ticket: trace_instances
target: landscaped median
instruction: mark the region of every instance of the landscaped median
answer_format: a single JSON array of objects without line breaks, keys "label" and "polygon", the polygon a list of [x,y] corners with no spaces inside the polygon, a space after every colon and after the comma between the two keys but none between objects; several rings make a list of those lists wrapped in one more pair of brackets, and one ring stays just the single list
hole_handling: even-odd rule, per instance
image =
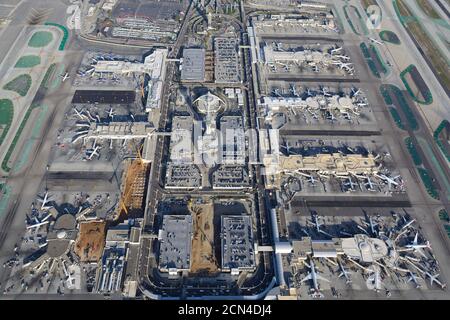
[{"label": "landscaped median", "polygon": [[[450,124],[448,120],[443,120],[436,130],[435,131],[433,135],[435,141],[444,155],[445,155],[446,159],[450,162],[450,154],[448,145],[446,148],[445,144],[448,144],[447,140],[448,140],[447,136],[450,131]],[[446,132],[443,131],[446,130]]]},{"label": "landscaped median", "polygon": [[64,26],[59,24],[50,22],[46,22],[45,25],[58,27],[60,29],[63,31],[63,37],[60,44],[58,49],[59,51],[63,51],[67,42],[69,37],[69,33],[68,29]]},{"label": "landscaped median", "polygon": [[13,118],[14,110],[12,101],[8,99],[0,99],[0,145],[2,144],[8,132]]},{"label": "landscaped median", "polygon": [[380,86],[380,91],[385,101],[386,105],[390,106],[389,110],[395,122],[400,129],[406,130],[406,127],[402,120],[397,108],[401,108],[407,119],[409,127],[414,130],[418,129],[418,124],[414,115],[411,109],[402,92],[396,86],[388,84],[384,84]]},{"label": "landscaped median", "polygon": [[400,73],[400,77],[404,84],[408,92],[414,101],[423,104],[432,104],[433,100],[431,92],[415,66],[410,64],[407,68]]},{"label": "landscaped median", "polygon": [[401,42],[397,35],[393,32],[388,30],[384,30],[379,33],[380,38],[383,40],[383,41],[394,44],[399,45],[401,44]]}]

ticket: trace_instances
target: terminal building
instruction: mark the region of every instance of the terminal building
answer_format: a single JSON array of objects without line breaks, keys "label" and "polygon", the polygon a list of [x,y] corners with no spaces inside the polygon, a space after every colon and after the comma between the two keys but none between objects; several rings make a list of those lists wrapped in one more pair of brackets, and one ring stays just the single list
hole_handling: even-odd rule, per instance
[{"label": "terminal building", "polygon": [[233,216],[223,215],[221,218],[221,222],[222,272],[231,272],[232,275],[237,275],[243,271],[254,271],[256,267],[254,247],[253,239],[252,222],[251,217],[246,215]]},{"label": "terminal building", "polygon": [[127,61],[107,60],[100,60],[95,64],[93,65],[95,73],[112,73],[124,75],[139,74],[145,74],[149,77],[148,86],[148,94],[146,102],[146,111],[148,112],[156,108],[160,108],[162,97],[162,91],[165,74],[165,68],[167,52],[167,49],[157,49],[145,58],[143,63],[135,63]]},{"label": "terminal building", "polygon": [[171,275],[176,275],[178,272],[189,271],[191,266],[191,249],[193,233],[192,231],[193,225],[191,215],[164,215],[161,229],[159,230],[158,239],[160,243],[159,254],[159,269],[163,272],[167,272]]}]

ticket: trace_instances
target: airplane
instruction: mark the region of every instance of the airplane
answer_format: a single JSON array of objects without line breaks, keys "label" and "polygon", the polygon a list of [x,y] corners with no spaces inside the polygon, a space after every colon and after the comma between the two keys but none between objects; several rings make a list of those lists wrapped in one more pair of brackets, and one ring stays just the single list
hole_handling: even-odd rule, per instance
[{"label": "airplane", "polygon": [[361,91],[361,89],[352,88],[351,91],[352,98],[353,97],[355,97],[359,95]]},{"label": "airplane", "polygon": [[371,181],[370,176],[367,176],[365,184],[364,184],[367,190],[372,191],[376,191],[375,186],[376,184],[372,182],[372,179]]},{"label": "airplane", "polygon": [[296,91],[296,86],[294,84],[290,84],[290,92],[292,92],[292,93],[295,97],[299,97],[299,94],[297,90]]},{"label": "airplane", "polygon": [[378,230],[374,229],[378,226],[378,223],[374,223],[371,216],[369,216],[364,212],[365,217],[366,221],[363,220],[362,223],[369,227],[370,227],[370,232],[371,230],[372,235],[377,236],[378,236]]},{"label": "airplane", "polygon": [[421,287],[421,286],[418,281],[419,278],[412,272],[410,271],[408,271],[409,276],[408,281],[409,282],[411,282],[412,281],[417,289]]},{"label": "airplane", "polygon": [[429,277],[430,281],[430,285],[432,286],[435,281],[442,289],[446,288],[446,284],[442,284],[437,278],[439,277],[439,274],[433,275],[427,271],[426,270],[425,275]]},{"label": "airplane", "polygon": [[46,191],[44,197],[38,195],[37,201],[42,203],[41,208],[41,210],[48,210],[54,206],[47,206],[47,203],[50,202],[51,194],[50,196],[47,190]]},{"label": "airplane", "polygon": [[[417,220],[413,219],[409,221],[403,226],[402,227],[400,230],[406,229],[407,228],[411,225]],[[403,216],[403,219],[406,223],[406,220]]]},{"label": "airplane", "polygon": [[343,48],[344,47],[339,47],[332,49],[330,52],[331,54],[340,52]]},{"label": "airplane", "polygon": [[68,72],[67,71],[64,75],[60,75],[61,79],[62,77],[62,82],[63,82],[69,78],[70,78],[70,76]]},{"label": "airplane", "polygon": [[310,184],[311,183],[312,186],[315,186],[316,185],[316,181],[317,181],[312,175],[308,177],[307,180]]},{"label": "airplane", "polygon": [[276,88],[275,87],[272,91],[272,93],[273,95],[281,97],[282,95],[280,93],[280,89]]},{"label": "airplane", "polygon": [[311,280],[313,285],[312,291],[313,293],[313,297],[323,297],[323,295],[320,291],[319,287],[318,280],[329,282],[331,281],[319,275],[316,271],[315,266],[312,259],[310,257],[310,263],[309,265],[305,263],[310,269],[311,270],[306,277],[301,280],[300,282],[302,283],[306,281]]},{"label": "airplane", "polygon": [[320,227],[321,226],[324,224],[319,221],[319,215],[317,213],[313,213],[312,215],[313,221],[306,220],[308,221],[306,222],[308,222],[316,227],[316,230],[319,232],[321,232]]},{"label": "airplane", "polygon": [[381,175],[375,174],[375,176],[376,176],[384,181],[388,184],[388,189],[392,189],[392,185],[397,186],[400,184],[394,180],[400,178],[400,175],[396,176],[392,178],[382,174]]},{"label": "airplane", "polygon": [[349,187],[349,188],[351,191],[355,191],[355,190],[354,186],[358,186],[358,184],[353,182],[351,178],[349,178],[351,177],[347,178],[347,182],[344,183],[344,186]]},{"label": "airplane", "polygon": [[384,43],[373,38],[369,37],[369,40],[374,43],[381,45],[385,44]]},{"label": "airplane", "polygon": [[312,215],[313,221],[307,220],[307,223],[309,223],[315,226],[318,233],[321,233],[326,235],[332,238],[333,236],[326,232],[320,229],[320,226],[325,225],[319,221],[320,216],[316,213],[312,213]]},{"label": "airplane", "polygon": [[311,91],[309,88],[306,88],[306,93],[308,97],[311,97],[312,96]]},{"label": "airplane", "polygon": [[93,160],[91,159],[95,156],[99,157],[100,156],[98,152],[99,146],[95,146],[95,147],[96,148],[90,149],[86,152],[90,155],[88,155],[88,160]]},{"label": "airplane", "polygon": [[325,87],[321,86],[320,89],[322,92],[324,96],[331,96],[331,95]]},{"label": "airplane", "polygon": [[335,116],[331,112],[327,111],[327,119],[331,122],[335,121],[337,120]]},{"label": "airplane", "polygon": [[109,116],[112,122],[114,120],[114,116],[115,114],[113,109],[112,106],[108,112],[108,116]]},{"label": "airplane", "polygon": [[350,273],[351,272],[347,271],[346,270],[343,265],[342,265],[340,261],[338,261],[339,267],[341,271],[341,272],[338,277],[340,278],[343,277],[346,279],[346,284],[350,284],[352,281],[349,275]]},{"label": "airplane", "polygon": [[282,143],[281,148],[284,148],[289,156],[291,154],[296,154],[296,153],[291,151],[291,147],[287,141],[284,141],[284,146]]},{"label": "airplane", "polygon": [[74,109],[74,110],[77,116],[81,118],[79,119],[86,120],[87,118],[87,116],[83,114],[75,108]]},{"label": "airplane", "polygon": [[432,249],[431,248],[429,241],[425,241],[427,242],[424,244],[418,244],[418,237],[419,233],[417,231],[414,239],[413,242],[407,245],[406,246],[407,249],[405,250],[412,250],[421,254],[423,257],[427,258],[427,257],[422,250],[424,248]]}]

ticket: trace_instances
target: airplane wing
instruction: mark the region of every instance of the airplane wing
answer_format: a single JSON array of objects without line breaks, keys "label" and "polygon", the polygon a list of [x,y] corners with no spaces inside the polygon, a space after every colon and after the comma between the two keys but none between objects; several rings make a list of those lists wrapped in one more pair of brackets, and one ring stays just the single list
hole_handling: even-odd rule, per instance
[{"label": "airplane wing", "polygon": [[316,274],[316,278],[319,280],[326,281],[326,282],[330,282],[330,280],[325,278],[318,274]]},{"label": "airplane wing", "polygon": [[302,283],[308,280],[312,280],[312,276],[310,272],[306,277],[301,280],[300,283]]}]

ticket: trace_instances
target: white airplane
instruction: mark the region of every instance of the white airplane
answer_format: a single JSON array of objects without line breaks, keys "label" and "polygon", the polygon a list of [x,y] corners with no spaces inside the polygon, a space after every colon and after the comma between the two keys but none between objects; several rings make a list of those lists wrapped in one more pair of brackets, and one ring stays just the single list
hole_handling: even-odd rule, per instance
[{"label": "white airplane", "polygon": [[344,47],[339,47],[332,49],[330,52],[331,54],[340,52],[343,48]]},{"label": "white airplane", "polygon": [[437,279],[439,276],[439,274],[433,275],[426,271],[425,274],[430,280],[430,285],[432,286],[435,281],[443,290],[446,286],[447,285],[442,283]]},{"label": "white airplane", "polygon": [[322,92],[324,96],[331,96],[330,92],[329,94],[328,91],[325,87],[321,87],[320,89]]},{"label": "white airplane", "polygon": [[296,91],[296,86],[294,84],[290,84],[290,92],[292,92],[292,93],[295,97],[299,97],[299,94],[297,90]]},{"label": "white airplane", "polygon": [[338,261],[339,267],[341,271],[341,272],[338,277],[340,278],[343,277],[346,279],[346,284],[350,284],[352,281],[350,277],[350,272],[345,269],[343,265],[342,265],[340,261]]},{"label": "white airplane", "polygon": [[312,96],[311,92],[309,88],[306,88],[306,93],[308,97],[311,97]]},{"label": "white airplane", "polygon": [[95,156],[99,157],[98,149],[100,148],[99,146],[95,146],[94,149],[88,150],[87,153],[89,153],[88,160],[93,160],[91,159]]},{"label": "white airplane", "polygon": [[[412,225],[415,221],[415,219],[412,219],[403,226],[402,227],[400,230],[403,230],[407,228]],[[403,218],[406,223],[406,220],[403,216]]]},{"label": "white airplane", "polygon": [[115,114],[113,109],[112,106],[108,112],[108,116],[109,116],[112,122],[114,120],[114,116]]},{"label": "white airplane", "polygon": [[47,206],[47,203],[50,202],[51,195],[49,195],[48,191],[46,191],[44,197],[38,195],[37,201],[42,203],[41,208],[41,210],[48,210],[54,206]]},{"label": "white airplane", "polygon": [[275,87],[272,91],[272,93],[273,95],[281,97],[282,96],[280,92],[280,89],[276,88]]},{"label": "white airplane", "polygon": [[333,113],[332,112],[328,112],[327,119],[331,122],[332,122],[337,120]]},{"label": "white airplane", "polygon": [[365,186],[367,190],[372,191],[376,191],[375,186],[376,184],[372,182],[372,179],[371,181],[370,176],[367,176],[366,179]]},{"label": "white airplane", "polygon": [[313,214],[312,215],[313,221],[311,221],[307,220],[307,222],[315,226],[317,231],[320,232],[321,232],[320,227],[321,226],[324,224],[319,221],[319,215],[315,213]]},{"label": "white airplane", "polygon": [[87,120],[87,116],[83,114],[75,108],[74,109],[75,113],[79,118],[83,120]]},{"label": "white airplane", "polygon": [[355,186],[358,186],[358,184],[353,182],[353,181],[349,176],[347,179],[347,182],[344,183],[344,186],[349,187],[350,190],[355,191]]},{"label": "white airplane", "polygon": [[384,43],[373,38],[369,37],[369,40],[374,43],[381,45],[385,44]]},{"label": "white airplane", "polygon": [[408,271],[409,276],[408,281],[409,282],[413,282],[416,288],[420,288],[421,286],[418,281],[419,278],[412,272],[410,271]]},{"label": "white airplane", "polygon": [[323,295],[320,291],[318,280],[325,281],[325,282],[329,282],[331,281],[319,275],[316,271],[315,266],[312,259],[310,257],[310,263],[309,265],[305,263],[310,269],[310,271],[306,277],[301,280],[301,284],[302,283],[306,281],[311,280],[313,285],[312,292],[313,290],[313,297],[323,297]]},{"label": "white airplane", "polygon": [[351,91],[352,97],[355,97],[359,95],[361,91],[361,89],[357,89],[357,90],[354,88],[352,88]]},{"label": "white airplane", "polygon": [[70,76],[68,72],[67,71],[64,75],[60,75],[61,79],[62,77],[62,82],[63,82],[69,78],[70,78]]},{"label": "white airplane", "polygon": [[293,152],[291,152],[291,147],[287,141],[284,141],[284,144],[281,145],[281,148],[285,149],[288,155],[292,154],[290,153],[296,154]]},{"label": "white airplane", "polygon": [[314,176],[313,177],[312,175],[308,177],[307,180],[312,186],[315,186],[317,181],[319,181],[315,179]]},{"label": "white airplane", "polygon": [[383,174],[380,175],[376,174],[374,175],[376,176],[384,181],[388,184],[388,189],[392,189],[392,186],[397,186],[400,184],[394,180],[400,178],[400,175],[393,177],[392,178],[387,176]]},{"label": "white airplane", "polygon": [[372,235],[378,236],[378,233],[375,227],[378,226],[378,223],[374,223],[372,217],[365,214],[365,219],[367,220],[363,220],[362,223],[364,224],[368,227],[370,227],[370,232],[371,230]]},{"label": "white airplane", "polygon": [[418,237],[419,233],[417,231],[414,239],[413,242],[407,245],[406,246],[407,250],[413,250],[413,252],[417,252],[421,254],[423,257],[427,258],[427,257],[423,251],[421,250],[425,248],[431,249],[431,247],[429,241],[425,241],[427,242],[423,244],[418,244]]}]

